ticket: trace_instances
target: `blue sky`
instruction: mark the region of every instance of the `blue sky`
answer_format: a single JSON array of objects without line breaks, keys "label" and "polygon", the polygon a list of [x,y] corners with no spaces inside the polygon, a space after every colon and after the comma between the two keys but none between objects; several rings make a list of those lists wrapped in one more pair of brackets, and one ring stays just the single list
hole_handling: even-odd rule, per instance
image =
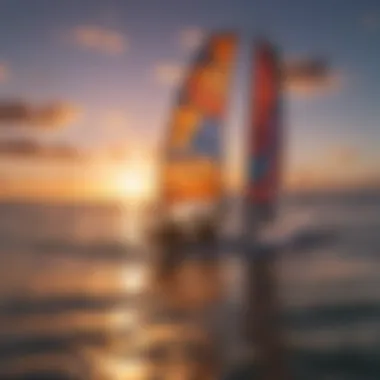
[{"label": "blue sky", "polygon": [[[159,141],[166,126],[181,71],[186,65],[194,52],[191,40],[196,38],[198,30],[235,29],[240,33],[242,43],[231,100],[228,123],[230,165],[233,172],[241,162],[242,134],[247,112],[246,100],[251,39],[261,34],[267,36],[280,47],[285,57],[290,58],[317,56],[328,59],[339,82],[334,88],[320,89],[306,96],[295,91],[286,95],[287,169],[294,172],[312,170],[319,173],[331,165],[345,169],[351,166],[348,176],[364,177],[379,174],[380,138],[380,3],[376,0],[302,0],[270,0],[265,1],[243,0],[68,0],[62,1],[40,0],[0,0],[0,100],[21,99],[30,104],[42,104],[54,101],[75,105],[82,114],[68,126],[45,131],[40,128],[1,126],[0,139],[25,137],[52,143],[67,143],[78,147],[97,148],[130,145],[152,146]],[[85,31],[90,28],[92,32],[86,39]],[[0,170],[4,170],[4,160]]]}]

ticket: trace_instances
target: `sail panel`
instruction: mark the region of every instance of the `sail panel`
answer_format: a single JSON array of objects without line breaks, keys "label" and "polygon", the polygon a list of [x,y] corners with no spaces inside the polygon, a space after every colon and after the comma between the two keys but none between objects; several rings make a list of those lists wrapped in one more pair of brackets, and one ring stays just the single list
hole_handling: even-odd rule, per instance
[{"label": "sail panel", "polygon": [[256,218],[264,220],[269,220],[273,218],[279,188],[280,174],[281,134],[282,130],[281,119],[281,76],[280,63],[277,51],[272,45],[266,42],[260,42],[255,46],[255,51],[253,73],[253,105],[252,124],[250,130],[249,157],[248,190],[248,202],[252,205],[256,214]]},{"label": "sail panel", "polygon": [[233,64],[235,59],[237,40],[233,33],[217,33],[210,37],[197,56],[179,93],[169,128],[167,141],[164,152],[162,193],[163,201],[167,204],[181,202],[214,200],[220,197],[222,190],[221,171],[221,148],[222,128],[225,115],[227,99]]}]

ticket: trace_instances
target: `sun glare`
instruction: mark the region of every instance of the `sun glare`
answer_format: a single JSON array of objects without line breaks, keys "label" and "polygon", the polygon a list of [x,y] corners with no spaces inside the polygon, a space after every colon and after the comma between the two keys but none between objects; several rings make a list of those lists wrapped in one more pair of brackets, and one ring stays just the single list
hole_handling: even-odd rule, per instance
[{"label": "sun glare", "polygon": [[120,186],[121,190],[127,198],[131,198],[133,199],[142,197],[146,193],[147,189],[146,179],[142,175],[136,171],[127,173],[120,179]]},{"label": "sun glare", "polygon": [[116,192],[124,199],[134,201],[138,201],[146,199],[152,194],[153,182],[153,175],[147,162],[136,159],[131,161],[121,168],[116,175]]}]

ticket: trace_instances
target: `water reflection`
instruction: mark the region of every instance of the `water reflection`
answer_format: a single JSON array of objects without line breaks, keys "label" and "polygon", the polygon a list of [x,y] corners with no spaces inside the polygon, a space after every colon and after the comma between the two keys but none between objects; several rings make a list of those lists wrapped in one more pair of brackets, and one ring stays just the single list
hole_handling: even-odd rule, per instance
[{"label": "water reflection", "polygon": [[[174,272],[169,282],[152,283],[152,262],[157,250],[144,238],[145,226],[152,222],[141,206],[131,210],[127,206],[7,204],[0,207],[0,378],[19,378],[33,374],[38,378],[64,378],[116,378],[135,379],[166,374],[175,379],[214,378],[222,364],[232,365],[242,344],[239,334],[244,296],[244,264],[234,252],[220,253],[218,265],[202,262],[197,255],[190,255]],[[322,377],[337,370],[361,380],[360,373],[378,373],[380,348],[377,321],[380,315],[378,233],[380,224],[378,199],[363,209],[355,203],[326,199],[322,201],[291,202],[283,206],[279,234],[297,227],[300,221],[311,220],[317,229],[320,220],[331,223],[339,232],[339,242],[320,250],[280,256],[277,264],[285,324],[295,368],[302,379],[312,372]],[[232,216],[228,221],[230,234],[239,225]],[[168,310],[168,305],[175,306],[175,310]]]},{"label": "water reflection", "polygon": [[90,362],[91,370],[87,377],[92,379],[113,380],[124,380],[128,379],[141,380],[146,380],[148,372],[145,361],[132,359],[110,355],[106,352],[100,352],[87,355],[86,359]]},{"label": "water reflection", "polygon": [[147,287],[149,286],[149,277],[150,269],[147,263],[142,264],[133,264],[122,269],[120,275],[120,279],[121,285],[124,291],[130,294],[134,294],[142,292],[145,290],[147,291]]}]

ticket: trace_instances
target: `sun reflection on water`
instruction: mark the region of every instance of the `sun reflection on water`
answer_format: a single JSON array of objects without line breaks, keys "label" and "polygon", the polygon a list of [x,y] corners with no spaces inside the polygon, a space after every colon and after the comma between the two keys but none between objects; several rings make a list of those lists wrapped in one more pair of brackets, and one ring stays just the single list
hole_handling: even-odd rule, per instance
[{"label": "sun reflection on water", "polygon": [[109,356],[110,357],[104,356],[101,361],[104,372],[108,375],[110,380],[124,380],[128,379],[132,380],[140,380],[146,379],[147,370],[146,365],[142,360],[133,359],[129,359],[120,358]]},{"label": "sun reflection on water", "polygon": [[134,294],[139,293],[145,290],[148,284],[148,268],[144,265],[135,264],[133,265],[128,265],[120,271],[120,276],[119,280],[123,289],[129,294]]}]

